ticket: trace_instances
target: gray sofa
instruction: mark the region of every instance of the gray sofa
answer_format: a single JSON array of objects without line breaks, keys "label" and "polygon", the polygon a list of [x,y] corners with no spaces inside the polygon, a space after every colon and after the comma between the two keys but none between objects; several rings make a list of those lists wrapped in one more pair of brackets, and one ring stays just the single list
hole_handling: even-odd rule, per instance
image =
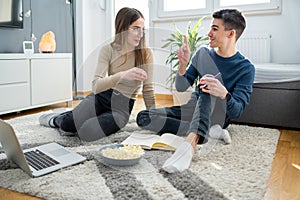
[{"label": "gray sofa", "polygon": [[300,81],[290,81],[292,82],[270,83],[255,83],[253,86],[253,92],[251,96],[250,104],[246,108],[244,112],[240,118],[232,122],[237,123],[253,125],[264,126],[269,126],[279,128],[300,129]]}]

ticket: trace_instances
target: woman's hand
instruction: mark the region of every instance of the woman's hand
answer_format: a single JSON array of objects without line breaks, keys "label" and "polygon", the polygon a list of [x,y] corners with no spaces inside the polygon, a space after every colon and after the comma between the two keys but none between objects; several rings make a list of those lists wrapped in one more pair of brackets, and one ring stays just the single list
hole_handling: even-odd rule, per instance
[{"label": "woman's hand", "polygon": [[131,68],[131,69],[121,72],[121,79],[126,80],[137,80],[142,81],[147,79],[147,73],[142,69],[135,67]]},{"label": "woman's hand", "polygon": [[179,64],[178,71],[179,75],[184,75],[186,71],[186,68],[188,65],[191,53],[189,47],[187,38],[184,34],[184,44],[176,51],[179,60]]}]

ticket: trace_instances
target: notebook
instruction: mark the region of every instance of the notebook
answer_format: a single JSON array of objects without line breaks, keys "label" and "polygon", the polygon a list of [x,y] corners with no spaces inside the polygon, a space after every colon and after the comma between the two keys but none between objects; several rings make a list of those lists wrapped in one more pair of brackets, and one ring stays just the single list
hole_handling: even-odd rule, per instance
[{"label": "notebook", "polygon": [[23,151],[18,140],[14,130],[11,125],[4,121],[0,119],[0,141],[3,148],[7,156],[7,158],[11,160],[17,165],[24,171],[33,177],[38,177],[58,170],[66,167],[80,163],[86,160],[86,158],[76,153],[71,151],[56,143],[50,143],[27,149]]}]

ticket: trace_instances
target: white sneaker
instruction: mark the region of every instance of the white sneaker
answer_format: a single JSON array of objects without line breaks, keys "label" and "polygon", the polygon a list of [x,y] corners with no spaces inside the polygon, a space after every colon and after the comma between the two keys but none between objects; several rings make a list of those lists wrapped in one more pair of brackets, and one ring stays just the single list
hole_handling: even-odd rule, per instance
[{"label": "white sneaker", "polygon": [[225,140],[223,141],[227,144],[230,144],[231,142],[231,138],[229,133],[226,129],[222,129],[222,127],[220,125],[216,124],[214,125],[210,128],[209,135],[212,138],[216,139]]},{"label": "white sneaker", "polygon": [[54,124],[53,120],[56,116],[60,115],[60,114],[65,112],[69,110],[68,109],[63,107],[64,108],[58,108],[51,110],[51,113],[47,113],[42,115],[39,117],[39,121],[40,125],[47,126],[45,127],[57,128]]},{"label": "white sneaker", "polygon": [[58,116],[61,113],[46,113],[48,114],[43,114],[39,117],[39,121],[40,125],[46,126],[47,127],[56,128],[53,122],[54,117]]}]

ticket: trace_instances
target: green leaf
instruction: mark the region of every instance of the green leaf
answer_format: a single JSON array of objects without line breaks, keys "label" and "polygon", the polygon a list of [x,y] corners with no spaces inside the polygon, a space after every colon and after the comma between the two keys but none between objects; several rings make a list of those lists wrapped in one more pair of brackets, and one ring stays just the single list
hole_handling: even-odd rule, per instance
[{"label": "green leaf", "polygon": [[205,16],[201,18],[196,22],[196,24],[194,26],[192,33],[194,35],[196,35],[194,34],[198,32],[199,25],[200,27],[204,18],[205,20],[206,16]]},{"label": "green leaf", "polygon": [[[179,48],[183,45],[184,41],[184,36],[175,23],[174,25],[175,33],[170,34],[170,37],[162,41],[166,42],[162,45],[162,48],[167,48],[171,46],[172,48],[170,52],[166,59],[165,64],[167,65],[171,65],[171,70],[170,74],[167,79],[167,84],[173,87],[175,80],[179,64],[179,62],[178,57],[176,52],[178,48]],[[208,41],[208,39],[209,39],[207,35],[199,35],[199,33],[198,32],[203,20],[207,17],[205,16],[197,20],[197,21],[193,27],[192,29],[191,26],[191,22],[188,23],[187,28],[186,34],[188,41],[189,46],[191,53],[191,57],[193,56],[195,52],[204,41]],[[175,49],[173,49],[174,46]]]}]

